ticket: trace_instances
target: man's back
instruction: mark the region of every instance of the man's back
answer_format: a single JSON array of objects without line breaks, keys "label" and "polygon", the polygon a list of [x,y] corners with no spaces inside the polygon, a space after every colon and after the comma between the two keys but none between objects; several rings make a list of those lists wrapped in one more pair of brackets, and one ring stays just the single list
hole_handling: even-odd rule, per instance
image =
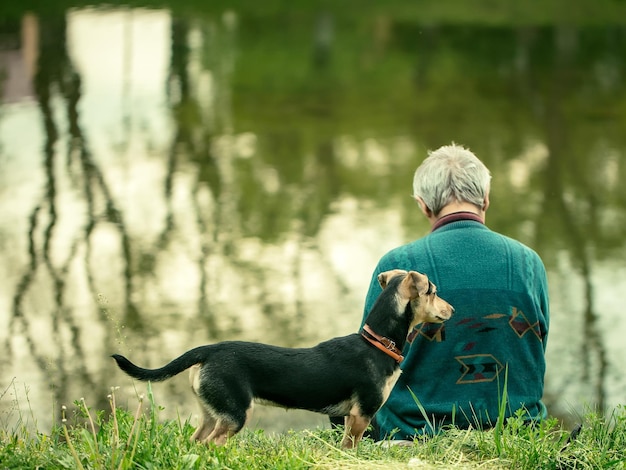
[{"label": "man's back", "polygon": [[[545,416],[545,408],[541,402],[545,366],[544,355],[549,318],[547,288],[544,266],[536,253],[518,242],[494,232],[475,220],[458,220],[442,226],[427,236],[389,252],[380,261],[375,271],[366,301],[365,312],[369,311],[380,290],[375,281],[378,272],[396,268],[423,272],[437,286],[439,295],[455,307],[454,317],[445,324],[424,324],[418,327],[419,333],[411,347],[405,347],[404,371],[388,401],[377,415],[377,424],[383,435],[399,428],[398,438],[410,437],[417,432],[430,431],[428,422],[437,425],[453,423],[462,427],[494,424],[498,416],[498,404],[506,384],[508,397],[508,416],[520,408],[526,409],[530,418]],[[416,396],[428,415],[428,421],[422,415],[411,393]],[[508,384],[504,381],[508,367]]]}]

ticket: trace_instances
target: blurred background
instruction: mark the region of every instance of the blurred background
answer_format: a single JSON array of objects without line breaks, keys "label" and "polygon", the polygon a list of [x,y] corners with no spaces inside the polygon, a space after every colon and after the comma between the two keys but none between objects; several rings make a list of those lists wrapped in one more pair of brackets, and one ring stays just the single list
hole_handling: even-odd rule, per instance
[{"label": "blurred background", "polygon": [[[523,241],[541,255],[548,269],[552,313],[545,395],[550,414],[571,423],[587,407],[611,410],[625,400],[626,194],[626,1],[554,0],[507,2],[449,0],[327,1],[109,1],[104,3],[25,0],[0,4],[0,426],[26,424],[46,431],[60,416],[60,407],[84,397],[91,408],[106,409],[111,386],[120,386],[117,403],[133,408],[146,385],[133,382],[115,368],[109,355],[118,351],[140,364],[156,368],[193,346],[228,338],[302,347],[357,330],[371,273],[379,257],[388,249],[427,234],[429,227],[410,196],[413,171],[429,150],[453,141],[470,147],[492,169],[493,185],[487,223],[494,230]],[[184,419],[197,411],[185,375],[153,387],[163,417]],[[276,431],[326,425],[326,418],[303,412],[269,411],[261,407],[252,424]]]}]

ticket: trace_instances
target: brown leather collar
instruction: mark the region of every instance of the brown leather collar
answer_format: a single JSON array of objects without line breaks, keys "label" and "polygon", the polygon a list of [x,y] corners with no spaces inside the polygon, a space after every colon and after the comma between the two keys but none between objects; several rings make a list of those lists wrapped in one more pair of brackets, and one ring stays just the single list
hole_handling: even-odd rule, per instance
[{"label": "brown leather collar", "polygon": [[369,325],[364,324],[360,333],[363,338],[370,343],[394,359],[397,363],[401,363],[404,358],[401,350],[397,348],[395,342],[386,337],[379,335],[373,331]]}]

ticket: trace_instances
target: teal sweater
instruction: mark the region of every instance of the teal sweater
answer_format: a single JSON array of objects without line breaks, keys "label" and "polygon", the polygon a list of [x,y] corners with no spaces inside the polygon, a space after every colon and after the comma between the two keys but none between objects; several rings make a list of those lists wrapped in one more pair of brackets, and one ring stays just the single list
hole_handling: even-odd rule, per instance
[{"label": "teal sweater", "polygon": [[[522,409],[530,420],[546,417],[546,409],[541,400],[544,386],[545,352],[549,320],[548,292],[545,268],[539,256],[532,250],[519,242],[492,231],[477,220],[459,220],[441,226],[423,238],[392,250],[382,257],[373,274],[365,305],[365,312],[369,312],[381,290],[377,280],[378,273],[397,268],[425,273],[437,287],[438,294],[455,308],[454,316],[444,324],[422,324],[417,326],[418,334],[410,347],[408,343],[404,347],[403,372],[388,400],[375,417],[381,438],[407,439],[418,433],[431,433],[442,426],[452,423],[462,428],[494,425],[499,413],[498,406],[506,380],[507,403],[506,412],[507,417]],[[423,416],[420,407],[424,407],[428,421]]]}]

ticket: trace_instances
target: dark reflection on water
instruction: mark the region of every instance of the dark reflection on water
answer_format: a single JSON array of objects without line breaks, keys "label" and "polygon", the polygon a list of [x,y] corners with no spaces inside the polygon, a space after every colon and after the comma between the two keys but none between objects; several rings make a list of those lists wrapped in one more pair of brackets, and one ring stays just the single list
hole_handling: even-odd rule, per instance
[{"label": "dark reflection on water", "polygon": [[[114,368],[107,355],[119,351],[148,366],[156,366],[192,346],[215,340],[238,338],[292,346],[306,345],[356,329],[371,270],[383,251],[428,231],[409,196],[412,172],[426,150],[454,140],[468,145],[486,160],[494,175],[489,226],[533,246],[546,261],[550,278],[552,317],[546,397],[552,413],[566,418],[586,404],[606,408],[621,403],[626,385],[622,363],[624,323],[619,314],[625,283],[626,193],[619,187],[624,174],[625,26],[437,26],[378,14],[353,17],[328,12],[285,18],[234,11],[173,15],[167,10],[124,9],[76,10],[9,16],[0,26],[3,103],[0,107],[0,251],[4,287],[0,290],[2,421],[11,423],[11,409],[31,407],[43,427],[57,417],[58,406],[84,396],[93,407],[106,408],[109,386],[122,384],[122,395],[132,402],[133,385]],[[171,417],[193,411],[184,377],[156,390]],[[278,429],[321,422],[306,416],[300,424],[282,418],[261,425]]]}]

